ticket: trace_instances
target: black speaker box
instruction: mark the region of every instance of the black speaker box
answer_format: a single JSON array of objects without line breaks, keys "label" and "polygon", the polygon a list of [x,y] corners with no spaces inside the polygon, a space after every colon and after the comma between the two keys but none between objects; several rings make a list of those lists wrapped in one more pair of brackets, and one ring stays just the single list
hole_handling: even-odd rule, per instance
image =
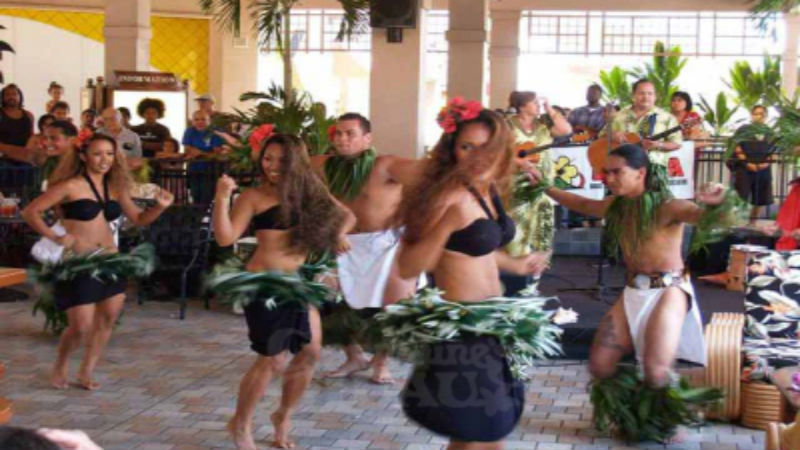
[{"label": "black speaker box", "polygon": [[418,0],[370,0],[370,26],[374,28],[415,28],[418,5]]}]

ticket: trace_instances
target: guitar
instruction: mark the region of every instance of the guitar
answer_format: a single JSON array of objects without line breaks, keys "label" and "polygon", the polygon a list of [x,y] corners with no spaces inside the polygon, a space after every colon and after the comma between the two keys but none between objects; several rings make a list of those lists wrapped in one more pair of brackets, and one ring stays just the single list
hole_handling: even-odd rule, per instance
[{"label": "guitar", "polygon": [[667,137],[676,132],[693,127],[702,121],[698,119],[690,119],[677,126],[648,137],[643,137],[637,133],[625,133],[625,141],[618,141],[613,139],[610,131],[607,131],[607,136],[597,140],[590,145],[587,151],[590,164],[596,173],[600,173],[603,169],[609,152],[623,144],[638,144],[645,140],[656,141]]},{"label": "guitar", "polygon": [[515,149],[515,154],[520,158],[525,159],[535,164],[539,162],[540,157],[540,153],[548,149],[568,144],[576,144],[588,142],[592,139],[591,134],[587,132],[575,134],[566,142],[552,143],[540,146],[536,146],[535,142],[531,141],[527,141],[516,146]]}]

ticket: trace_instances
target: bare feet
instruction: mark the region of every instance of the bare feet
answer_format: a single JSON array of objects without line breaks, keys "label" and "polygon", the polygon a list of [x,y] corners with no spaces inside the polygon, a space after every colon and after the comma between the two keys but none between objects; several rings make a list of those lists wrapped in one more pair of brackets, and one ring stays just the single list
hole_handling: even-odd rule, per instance
[{"label": "bare feet", "polygon": [[69,385],[67,378],[67,367],[54,367],[50,377],[50,382],[53,387],[60,390],[67,389]]},{"label": "bare feet", "polygon": [[100,384],[88,378],[78,377],[76,384],[80,387],[86,390],[93,391],[99,389]]},{"label": "bare feet", "polygon": [[396,383],[390,372],[388,366],[384,363],[378,364],[374,364],[372,376],[370,378],[370,383],[382,385],[385,384],[390,385]]},{"label": "bare feet", "polygon": [[289,439],[289,431],[291,426],[289,414],[277,411],[270,416],[270,418],[274,427],[274,439],[271,445],[272,447],[286,449],[291,449],[295,447],[295,443]]},{"label": "bare feet", "polygon": [[365,360],[361,359],[351,360],[349,359],[338,368],[332,371],[325,372],[322,377],[329,378],[347,378],[355,373],[363,371],[369,368],[369,363]]},{"label": "bare feet", "polygon": [[252,434],[248,427],[242,427],[237,424],[236,418],[235,416],[231,418],[226,427],[238,450],[256,450],[257,448],[252,436]]}]

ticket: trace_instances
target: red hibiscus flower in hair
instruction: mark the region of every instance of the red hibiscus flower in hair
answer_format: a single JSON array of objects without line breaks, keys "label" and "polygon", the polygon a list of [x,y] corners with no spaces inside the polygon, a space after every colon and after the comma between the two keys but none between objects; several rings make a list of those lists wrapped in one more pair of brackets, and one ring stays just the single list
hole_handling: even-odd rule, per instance
[{"label": "red hibiscus flower in hair", "polygon": [[88,139],[90,139],[94,134],[92,130],[88,128],[82,128],[79,132],[75,140],[75,146],[80,149]]},{"label": "red hibiscus flower in hair", "polygon": [[260,152],[262,143],[274,133],[274,124],[261,124],[259,127],[252,131],[248,138],[248,142],[250,146],[253,159],[257,159]]},{"label": "red hibiscus flower in hair", "polygon": [[452,133],[456,130],[459,123],[465,121],[473,119],[477,117],[483,109],[482,103],[475,101],[466,101],[461,97],[454,97],[440,112],[436,120],[443,129],[445,133]]},{"label": "red hibiscus flower in hair", "polygon": [[331,144],[334,139],[336,130],[336,124],[331,124],[333,125],[329,126],[327,131],[329,142],[330,140]]}]

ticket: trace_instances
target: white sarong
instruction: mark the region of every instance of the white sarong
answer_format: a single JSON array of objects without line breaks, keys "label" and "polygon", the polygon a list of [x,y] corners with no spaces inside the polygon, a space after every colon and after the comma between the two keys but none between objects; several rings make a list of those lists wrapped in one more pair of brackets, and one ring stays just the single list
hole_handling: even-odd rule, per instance
[{"label": "white sarong", "polygon": [[382,308],[384,293],[400,240],[399,234],[395,229],[376,232],[351,234],[347,236],[352,248],[347,252],[337,257],[339,285],[346,302],[352,309],[375,308]]},{"label": "white sarong", "polygon": [[[645,346],[645,340],[647,325],[650,315],[667,287],[643,289],[626,286],[623,293],[624,307],[636,353],[637,358],[641,363]],[[683,323],[676,358],[699,364],[705,365],[707,360],[701,316],[692,284],[688,278],[684,277],[680,283],[673,285],[684,291],[689,297],[691,306]]]}]

